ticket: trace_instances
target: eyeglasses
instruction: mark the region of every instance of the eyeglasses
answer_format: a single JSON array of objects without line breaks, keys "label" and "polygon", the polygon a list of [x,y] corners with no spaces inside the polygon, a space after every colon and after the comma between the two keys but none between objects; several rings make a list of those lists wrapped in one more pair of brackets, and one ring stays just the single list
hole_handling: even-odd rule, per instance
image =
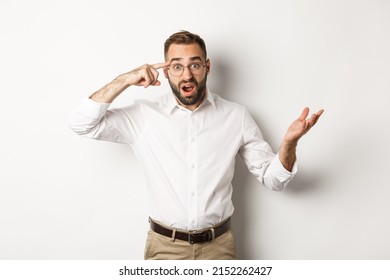
[{"label": "eyeglasses", "polygon": [[183,65],[178,63],[171,64],[168,68],[168,70],[172,76],[179,77],[183,74],[185,68],[188,68],[190,72],[194,75],[198,75],[202,73],[204,67],[206,67],[206,64],[203,65],[200,63],[195,62],[187,65]]}]

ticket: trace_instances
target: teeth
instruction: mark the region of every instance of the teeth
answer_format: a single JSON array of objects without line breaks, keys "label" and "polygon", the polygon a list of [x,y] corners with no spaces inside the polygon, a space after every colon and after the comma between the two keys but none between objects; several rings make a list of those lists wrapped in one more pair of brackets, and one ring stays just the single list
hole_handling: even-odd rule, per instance
[{"label": "teeth", "polygon": [[183,90],[186,92],[188,92],[193,91],[191,90],[195,87],[193,86],[183,86],[182,89]]}]

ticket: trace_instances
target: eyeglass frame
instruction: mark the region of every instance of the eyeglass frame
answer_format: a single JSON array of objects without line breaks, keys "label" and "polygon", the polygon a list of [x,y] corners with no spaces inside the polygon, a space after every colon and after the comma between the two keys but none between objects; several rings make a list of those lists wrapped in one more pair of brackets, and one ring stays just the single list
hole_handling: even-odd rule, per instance
[{"label": "eyeglass frame", "polygon": [[[175,77],[179,77],[183,75],[185,68],[189,68],[188,69],[192,74],[197,76],[201,74],[202,73],[196,74],[195,75],[189,67],[192,64],[199,64],[195,62],[192,62],[192,63],[185,65],[179,63],[175,63],[176,65],[180,65],[184,68],[183,69],[180,75],[175,75],[171,73],[170,68],[171,65],[167,66],[166,68],[169,73],[173,76]],[[204,69],[207,65],[208,58],[205,63],[202,65],[201,63],[200,66],[202,66]]]}]

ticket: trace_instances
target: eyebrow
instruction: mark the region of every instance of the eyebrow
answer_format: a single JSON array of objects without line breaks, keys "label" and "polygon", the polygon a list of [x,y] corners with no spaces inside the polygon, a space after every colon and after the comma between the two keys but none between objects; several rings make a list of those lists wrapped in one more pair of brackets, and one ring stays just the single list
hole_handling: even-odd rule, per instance
[{"label": "eyebrow", "polygon": [[[200,56],[195,56],[193,57],[188,58],[190,59],[190,61],[200,60],[201,62],[202,60]],[[174,61],[180,61],[184,59],[185,58],[178,57],[177,58],[173,58],[169,61],[172,63]]]}]

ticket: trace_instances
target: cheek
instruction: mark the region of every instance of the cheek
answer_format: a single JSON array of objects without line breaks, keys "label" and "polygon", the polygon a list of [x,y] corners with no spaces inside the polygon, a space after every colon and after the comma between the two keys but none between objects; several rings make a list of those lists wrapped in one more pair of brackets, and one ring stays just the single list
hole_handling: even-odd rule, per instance
[{"label": "cheek", "polygon": [[167,78],[171,86],[173,85],[174,86],[177,88],[178,88],[178,80],[168,76]]},{"label": "cheek", "polygon": [[197,77],[197,79],[196,79],[198,83],[198,84],[205,83],[207,79],[207,74],[203,74],[205,75],[201,77]]},{"label": "cheek", "polygon": [[174,78],[170,77],[169,76],[169,81],[173,84],[178,85],[179,81],[179,79],[172,77]]}]

